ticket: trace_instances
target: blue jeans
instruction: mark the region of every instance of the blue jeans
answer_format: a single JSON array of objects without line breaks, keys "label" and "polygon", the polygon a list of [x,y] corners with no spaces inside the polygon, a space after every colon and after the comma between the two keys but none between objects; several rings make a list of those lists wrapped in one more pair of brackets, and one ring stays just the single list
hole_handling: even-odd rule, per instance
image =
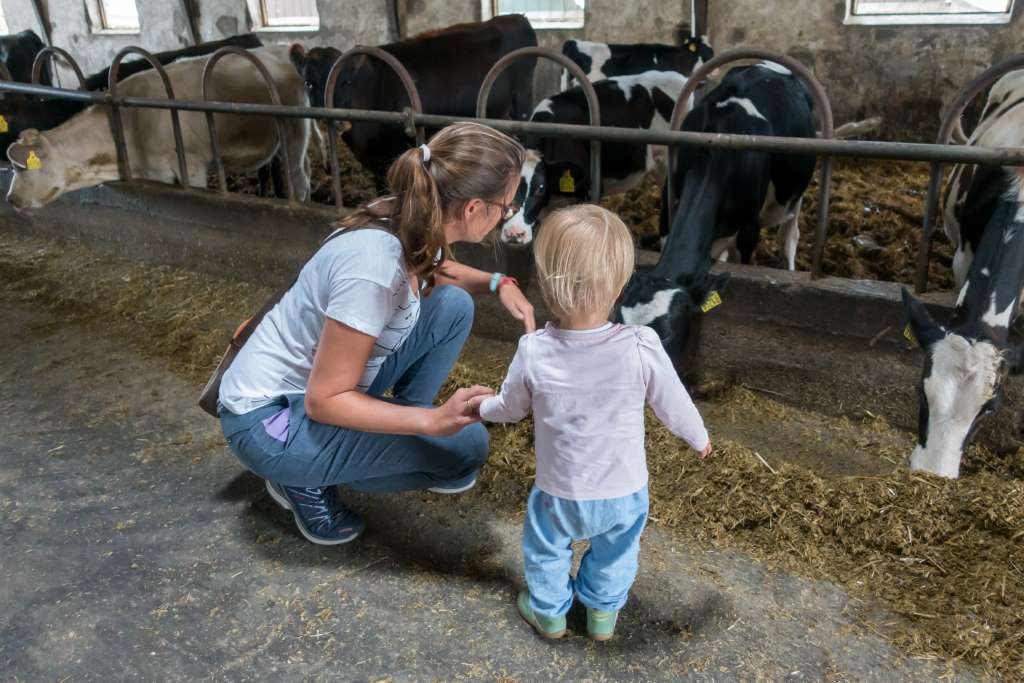
[{"label": "blue jeans", "polygon": [[[570,610],[574,593],[587,608],[614,612],[624,605],[638,568],[639,541],[648,516],[648,492],[646,487],[633,494],[613,499],[576,501],[552,496],[534,487],[529,495],[527,514],[524,524],[523,547],[526,579],[529,590],[531,606],[535,612],[549,617],[562,616]],[[583,557],[575,581],[569,575],[573,553],[570,544],[580,539],[590,539],[590,548]]]},{"label": "blue jeans", "polygon": [[[473,424],[448,437],[398,435],[363,432],[319,423],[307,417],[302,393],[283,396],[271,404],[238,416],[221,408],[221,425],[230,448],[245,466],[259,476],[285,486],[316,487],[343,484],[357,490],[374,492],[420,490],[439,485],[455,486],[471,482],[488,456],[488,435],[482,424]],[[393,401],[404,405],[431,406],[442,384],[448,376],[470,332],[473,320],[473,301],[467,292],[454,286],[440,286],[422,300],[419,320],[402,346],[385,361],[367,394],[379,397],[392,388]]]}]

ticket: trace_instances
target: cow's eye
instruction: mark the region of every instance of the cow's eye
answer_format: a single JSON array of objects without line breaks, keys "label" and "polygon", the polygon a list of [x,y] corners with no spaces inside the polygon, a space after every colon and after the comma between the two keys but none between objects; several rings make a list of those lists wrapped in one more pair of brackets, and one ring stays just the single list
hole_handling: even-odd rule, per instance
[{"label": "cow's eye", "polygon": [[534,194],[541,194],[543,193],[545,189],[545,185],[544,184],[540,184],[534,189]]}]

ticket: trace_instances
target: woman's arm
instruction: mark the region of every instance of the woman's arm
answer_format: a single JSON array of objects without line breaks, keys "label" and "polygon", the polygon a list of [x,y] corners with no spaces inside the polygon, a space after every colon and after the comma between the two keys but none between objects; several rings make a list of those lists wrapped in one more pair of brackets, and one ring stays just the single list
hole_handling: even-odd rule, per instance
[{"label": "woman's arm", "polygon": [[[474,295],[489,293],[492,274],[448,259],[436,273],[435,280],[437,284],[451,284],[459,287]],[[533,332],[536,328],[533,306],[515,283],[508,283],[499,287],[497,294],[501,302],[514,318],[523,322],[526,332]]]},{"label": "woman's arm", "polygon": [[479,386],[459,390],[443,405],[437,408],[426,408],[396,405],[364,394],[356,388],[370,356],[375,338],[327,317],[321,334],[305,396],[305,409],[310,418],[318,422],[361,431],[407,435],[416,434],[439,436],[454,434],[466,426],[480,420],[468,409],[471,397],[494,393],[491,389]]}]

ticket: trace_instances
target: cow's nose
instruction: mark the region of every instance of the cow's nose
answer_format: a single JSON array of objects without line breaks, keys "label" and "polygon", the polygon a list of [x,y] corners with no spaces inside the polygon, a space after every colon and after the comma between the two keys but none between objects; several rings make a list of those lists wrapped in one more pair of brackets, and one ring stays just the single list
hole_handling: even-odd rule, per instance
[{"label": "cow's nose", "polygon": [[521,228],[506,228],[504,232],[505,241],[510,244],[523,244],[526,240],[526,231]]}]

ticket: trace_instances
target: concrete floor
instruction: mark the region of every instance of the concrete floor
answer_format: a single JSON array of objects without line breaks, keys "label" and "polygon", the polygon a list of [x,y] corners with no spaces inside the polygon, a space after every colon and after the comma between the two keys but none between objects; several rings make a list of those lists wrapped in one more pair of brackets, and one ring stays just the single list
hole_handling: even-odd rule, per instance
[{"label": "concrete floor", "polygon": [[[194,407],[195,392],[158,360],[146,359],[97,329],[63,325],[47,313],[0,301],[0,549],[0,679],[17,681],[146,680],[349,680],[354,681],[537,680],[932,680],[947,672],[945,664],[906,658],[883,637],[857,625],[856,615],[874,607],[854,602],[838,587],[767,570],[747,557],[684,545],[654,527],[645,535],[641,572],[615,640],[600,646],[577,634],[559,643],[541,642],[517,616],[511,602],[521,583],[518,519],[494,511],[477,492],[449,499],[426,493],[347,498],[368,520],[369,532],[351,545],[326,550],[305,542],[263,491],[262,482],[242,469],[223,445],[217,425]],[[954,680],[975,680],[974,671],[957,668]],[[580,613],[572,612],[571,626],[580,631]]]}]

